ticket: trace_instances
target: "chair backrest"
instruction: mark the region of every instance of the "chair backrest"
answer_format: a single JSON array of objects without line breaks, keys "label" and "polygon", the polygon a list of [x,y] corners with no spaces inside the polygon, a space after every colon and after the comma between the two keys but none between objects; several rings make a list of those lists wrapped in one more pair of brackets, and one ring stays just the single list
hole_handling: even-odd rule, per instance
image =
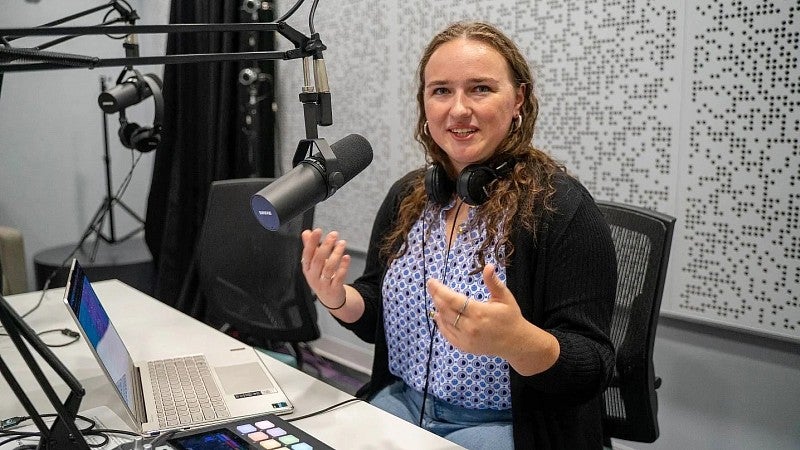
[{"label": "chair backrest", "polygon": [[206,321],[213,326],[226,325],[256,340],[252,345],[265,346],[274,342],[298,343],[312,341],[320,337],[313,295],[303,277],[300,261],[302,249],[301,231],[313,225],[313,207],[303,215],[285,223],[277,231],[268,231],[261,226],[253,214],[250,205],[250,197],[274,180],[266,178],[248,178],[212,182],[210,189],[205,219],[202,226],[196,258],[200,292],[207,302]]},{"label": "chair backrest", "polygon": [[611,437],[640,442],[654,442],[659,436],[657,413],[658,408],[656,389],[661,382],[655,375],[653,360],[653,349],[660,307],[665,281],[675,219],[667,215],[637,207],[605,201],[597,201],[598,206],[609,224],[616,251],[618,268],[617,292],[611,327],[611,337],[616,350],[616,363],[614,377],[610,387],[604,392],[604,434],[608,443]]},{"label": "chair backrest", "polygon": [[13,227],[0,226],[0,294],[7,295],[28,292],[27,279],[27,272],[25,264],[24,240],[21,231]]}]

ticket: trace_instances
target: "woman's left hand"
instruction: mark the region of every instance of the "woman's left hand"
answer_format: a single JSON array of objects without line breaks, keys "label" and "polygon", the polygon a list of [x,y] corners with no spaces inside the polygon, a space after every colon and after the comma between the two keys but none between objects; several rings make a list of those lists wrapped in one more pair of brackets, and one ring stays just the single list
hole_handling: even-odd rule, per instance
[{"label": "woman's left hand", "polygon": [[436,312],[434,319],[442,335],[457,348],[468,353],[498,356],[507,360],[518,372],[528,374],[537,373],[547,369],[554,363],[559,354],[558,343],[552,335],[530,323],[524,318],[513,294],[497,276],[493,265],[488,264],[483,268],[482,276],[489,292],[488,302],[479,302],[451,289],[436,279],[430,279],[427,284],[428,291],[432,297]]},{"label": "woman's left hand", "polygon": [[488,301],[484,303],[468,297],[451,289],[436,279],[430,279],[427,284],[428,291],[432,297],[436,312],[434,318],[442,335],[455,346],[463,351],[478,354],[502,355],[503,351],[513,339],[514,325],[526,322],[512,293],[497,276],[493,265],[487,264],[483,270],[482,275],[490,296]]}]

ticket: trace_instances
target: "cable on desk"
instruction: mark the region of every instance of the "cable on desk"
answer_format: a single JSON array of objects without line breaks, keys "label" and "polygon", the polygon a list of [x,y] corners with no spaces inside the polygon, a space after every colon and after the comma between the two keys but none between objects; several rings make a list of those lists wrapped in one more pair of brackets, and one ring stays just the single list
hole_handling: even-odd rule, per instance
[{"label": "cable on desk", "polygon": [[[22,450],[35,449],[39,446],[35,445],[31,444],[32,445],[25,445],[19,446],[12,450]],[[21,436],[15,436],[15,437],[0,441],[0,447],[1,447],[6,444],[10,443],[18,439]]]},{"label": "cable on desk", "polygon": [[58,328],[42,331],[37,333],[37,336],[41,336],[45,334],[58,332],[65,336],[71,337],[71,340],[67,342],[59,344],[52,344],[44,342],[46,346],[51,348],[64,347],[69,345],[79,340],[80,335],[79,333],[68,328]]},{"label": "cable on desk", "polygon": [[[141,436],[137,433],[125,430],[96,428],[97,422],[80,414],[75,417],[87,423],[87,426],[78,429],[84,437],[89,436],[100,437],[100,442],[87,442],[87,446],[95,448],[101,448],[109,442],[109,434],[127,435],[135,437]],[[12,430],[26,420],[30,420],[30,416],[16,416],[0,421],[0,436],[10,436],[10,438],[0,442],[0,447],[21,438],[42,437],[40,432],[16,431]],[[16,448],[15,450],[20,450],[29,448],[36,449],[37,445],[24,445]],[[57,414],[42,414],[42,417],[57,417]]]},{"label": "cable on desk", "polygon": [[364,401],[359,398],[353,398],[338,403],[317,411],[301,416],[283,419],[287,422],[291,422],[311,417],[327,412],[341,406],[351,403],[359,401]]}]

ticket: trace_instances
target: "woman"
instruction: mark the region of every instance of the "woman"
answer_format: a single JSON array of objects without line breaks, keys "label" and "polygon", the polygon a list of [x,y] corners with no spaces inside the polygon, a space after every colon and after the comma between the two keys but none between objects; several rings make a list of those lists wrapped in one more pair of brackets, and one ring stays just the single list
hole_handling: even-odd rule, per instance
[{"label": "woman", "polygon": [[377,406],[468,448],[602,448],[601,395],[613,373],[614,351],[608,333],[616,284],[616,260],[609,230],[589,193],[551,158],[531,145],[538,109],[530,68],[514,43],[492,25],[471,22],[453,24],[432,38],[419,64],[417,140],[421,143],[430,166],[410,173],[394,184],[376,216],[363,275],[351,285],[344,285],[351,259],[335,230],[324,237],[321,229],[303,231],[303,272],[321,302],[342,325],[376,346],[371,380],[359,393]]}]

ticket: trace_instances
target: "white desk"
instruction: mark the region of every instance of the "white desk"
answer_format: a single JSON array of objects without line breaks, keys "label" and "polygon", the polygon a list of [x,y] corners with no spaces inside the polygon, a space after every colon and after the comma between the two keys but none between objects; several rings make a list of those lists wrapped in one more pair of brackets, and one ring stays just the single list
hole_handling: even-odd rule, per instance
[{"label": "white desk", "polygon": [[[92,283],[122,337],[130,349],[134,360],[156,358],[175,353],[203,352],[216,347],[225,348],[236,340],[116,280]],[[316,416],[292,423],[335,448],[360,449],[456,449],[461,447],[363,402],[356,402]],[[265,355],[263,360],[294,405],[296,410],[283,418],[304,415],[353,397],[348,394]],[[126,417],[121,403],[93,357],[85,341],[81,340],[71,345],[51,350],[80,381],[87,392],[80,410],[106,405],[121,417]],[[36,332],[54,328],[76,328],[62,301],[63,289],[49,290],[40,308],[25,319]],[[40,413],[53,411],[8,336],[0,336],[0,351],[17,379],[33,401]],[[4,379],[0,376],[0,419],[26,414]],[[20,314],[29,310],[38,300],[40,291],[6,297],[8,301]],[[45,372],[62,398],[68,392],[63,382],[45,365]],[[68,339],[56,332],[42,337],[47,343],[64,342]]]}]

